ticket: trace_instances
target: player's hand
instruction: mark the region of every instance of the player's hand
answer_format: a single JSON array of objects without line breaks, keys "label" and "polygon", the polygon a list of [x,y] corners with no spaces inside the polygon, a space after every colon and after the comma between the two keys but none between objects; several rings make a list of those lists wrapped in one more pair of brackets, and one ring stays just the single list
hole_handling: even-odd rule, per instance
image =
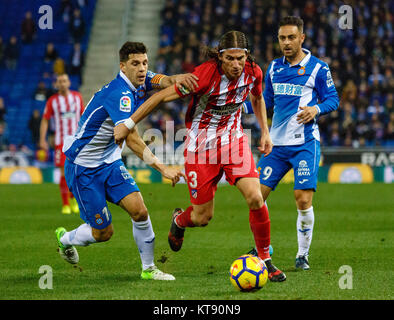
[{"label": "player's hand", "polygon": [[181,170],[173,168],[165,167],[162,171],[162,176],[170,180],[171,180],[173,188],[179,181],[182,176],[187,182],[187,178],[186,176]]},{"label": "player's hand", "polygon": [[312,107],[305,106],[307,107],[300,107],[300,109],[304,111],[300,112],[297,116],[297,119],[298,123],[306,124],[314,119],[318,112],[316,107],[312,106]]},{"label": "player's hand", "polygon": [[130,132],[128,128],[122,123],[114,127],[114,137],[115,143],[119,145],[120,149],[122,146],[123,142],[129,133]]},{"label": "player's hand", "polygon": [[193,74],[189,73],[185,73],[187,74],[181,74],[176,76],[175,81],[176,86],[179,88],[183,86],[191,92],[193,92],[198,86],[198,82],[199,78]]},{"label": "player's hand", "polygon": [[43,140],[39,143],[40,148],[46,151],[48,151],[49,147],[47,141]]},{"label": "player's hand", "polygon": [[273,146],[272,140],[271,139],[269,133],[265,133],[264,135],[263,133],[260,139],[260,146],[258,146],[258,150],[266,156],[270,154],[272,150]]}]

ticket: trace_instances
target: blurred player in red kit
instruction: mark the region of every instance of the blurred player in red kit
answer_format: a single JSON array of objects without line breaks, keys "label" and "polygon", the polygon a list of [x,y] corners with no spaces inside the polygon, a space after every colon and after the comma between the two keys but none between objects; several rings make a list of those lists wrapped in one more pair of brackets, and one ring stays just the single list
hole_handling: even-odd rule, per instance
[{"label": "blurred player in red kit", "polygon": [[78,126],[79,119],[84,110],[82,98],[79,92],[70,90],[71,83],[67,74],[61,74],[57,76],[55,85],[58,92],[50,97],[47,101],[40,127],[40,148],[47,150],[49,149],[48,143],[46,139],[50,119],[53,118],[55,126],[55,166],[60,168],[60,183],[59,183],[62,202],[62,214],[79,213],[78,205],[74,197],[68,188],[64,175],[64,170],[65,156],[62,151],[63,143],[65,137],[74,134]]}]

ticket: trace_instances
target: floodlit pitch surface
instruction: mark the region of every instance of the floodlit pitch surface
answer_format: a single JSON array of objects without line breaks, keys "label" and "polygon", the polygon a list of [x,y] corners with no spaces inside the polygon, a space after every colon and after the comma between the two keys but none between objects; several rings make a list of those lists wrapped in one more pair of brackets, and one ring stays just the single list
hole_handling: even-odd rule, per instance
[{"label": "floodlit pitch surface", "polygon": [[270,196],[268,203],[270,211],[272,244],[274,248],[273,262],[287,274],[287,280],[282,283],[268,283],[262,290],[252,293],[237,292],[229,282],[229,268],[234,259],[248,251],[252,246],[253,240],[248,221],[248,208],[236,187],[220,186],[216,195],[214,217],[206,228],[187,229],[182,250],[176,253],[170,250],[167,241],[172,209],[178,206],[185,207],[189,204],[186,185],[178,185],[174,188],[162,184],[139,185],[150,214],[156,236],[155,260],[157,267],[176,276],[176,282],[146,281],[140,280],[140,263],[139,254],[133,239],[130,217],[118,207],[111,204],[110,209],[113,215],[114,235],[109,242],[79,248],[80,262],[77,269],[62,260],[56,251],[55,228],[61,225],[70,230],[83,223],[77,215],[61,215],[60,210],[60,196],[57,184],[32,185],[0,185],[0,211],[1,221],[0,244],[0,299],[124,299],[171,300],[194,299],[200,300],[221,299],[229,300],[248,299],[394,299],[393,257],[394,221],[394,200],[393,185],[377,184],[353,185],[348,184],[334,185],[320,183],[314,200],[315,216],[315,225],[310,253],[311,271],[295,272],[294,263],[297,247],[296,228],[295,224],[297,215],[291,185],[281,184]]}]

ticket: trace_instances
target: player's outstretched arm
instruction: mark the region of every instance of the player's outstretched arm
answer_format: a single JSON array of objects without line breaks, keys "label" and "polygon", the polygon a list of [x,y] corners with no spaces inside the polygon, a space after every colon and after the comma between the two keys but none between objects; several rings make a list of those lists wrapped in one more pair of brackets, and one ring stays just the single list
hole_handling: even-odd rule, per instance
[{"label": "player's outstretched arm", "polygon": [[191,73],[188,73],[184,74],[179,74],[170,76],[166,76],[161,79],[160,84],[160,88],[164,89],[173,85],[176,85],[178,88],[185,87],[191,92],[193,92],[198,86],[198,77],[195,75]]},{"label": "player's outstretched arm", "polygon": [[186,176],[178,169],[170,168],[163,164],[151,151],[147,146],[140,136],[135,127],[129,133],[127,137],[126,142],[127,146],[142,160],[153,168],[159,171],[163,176],[171,181],[173,187],[179,181],[182,176],[186,180]]},{"label": "player's outstretched arm", "polygon": [[258,146],[258,150],[266,156],[272,151],[273,145],[272,141],[269,134],[268,123],[267,118],[266,107],[264,99],[262,95],[258,96],[254,96],[253,94],[250,94],[250,99],[253,111],[257,119],[260,126],[261,130],[260,146]]},{"label": "player's outstretched arm", "polygon": [[128,136],[129,132],[133,129],[135,125],[143,119],[155,109],[160,103],[164,102],[168,102],[176,99],[180,97],[176,91],[175,86],[171,86],[167,88],[158,92],[153,95],[140,106],[134,114],[123,123],[122,123],[114,127],[114,135],[115,143],[121,146],[123,143],[124,139]]}]

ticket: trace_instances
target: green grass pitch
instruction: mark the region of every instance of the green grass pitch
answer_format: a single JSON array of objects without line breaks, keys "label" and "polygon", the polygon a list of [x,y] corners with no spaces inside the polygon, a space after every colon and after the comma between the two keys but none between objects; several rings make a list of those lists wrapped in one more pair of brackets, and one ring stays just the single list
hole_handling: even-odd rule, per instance
[{"label": "green grass pitch", "polygon": [[[272,244],[274,248],[273,262],[287,274],[287,280],[282,283],[268,283],[262,290],[252,293],[243,293],[235,290],[229,280],[229,269],[232,261],[249,250],[254,242],[249,227],[247,206],[236,187],[220,186],[216,194],[214,217],[206,228],[187,229],[183,249],[177,253],[170,251],[167,240],[172,208],[189,205],[186,185],[178,185],[173,189],[169,185],[153,184],[140,186],[145,202],[148,207],[156,236],[155,260],[159,268],[176,276],[176,282],[140,281],[140,263],[138,251],[133,239],[130,217],[117,206],[110,204],[115,233],[109,242],[78,248],[80,257],[80,268],[74,268],[62,260],[56,251],[54,229],[60,225],[71,231],[83,222],[77,215],[60,215],[60,196],[57,185],[50,184],[36,185],[0,185],[0,209],[1,221],[0,244],[0,300],[36,299],[87,299],[208,300],[337,299],[341,300],[380,299],[394,299],[393,257],[394,195],[392,185],[378,184],[350,185],[332,185],[320,183],[314,199],[315,225],[310,256],[311,271],[295,273],[294,266],[297,243],[295,222],[297,214],[293,197],[292,185],[281,184],[275,192],[271,193],[268,203],[270,212]],[[38,271],[43,264],[52,268],[52,289],[40,289],[39,282],[43,274]],[[351,266],[351,289],[341,289],[339,285],[342,276],[347,275],[339,272],[340,266]]]}]

